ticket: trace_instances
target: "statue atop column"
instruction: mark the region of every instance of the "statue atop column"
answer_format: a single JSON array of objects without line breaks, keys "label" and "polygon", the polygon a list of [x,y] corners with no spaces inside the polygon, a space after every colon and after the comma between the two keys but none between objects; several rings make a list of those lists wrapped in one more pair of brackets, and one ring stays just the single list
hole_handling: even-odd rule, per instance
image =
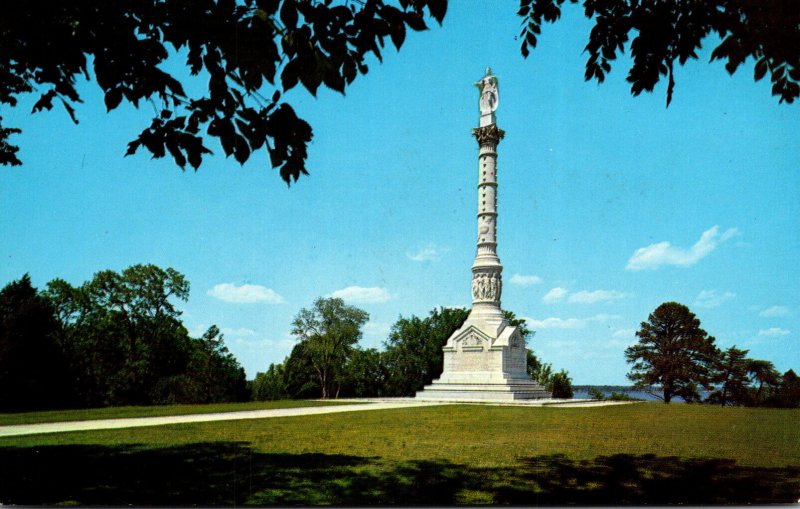
[{"label": "statue atop column", "polygon": [[485,76],[475,84],[479,89],[480,128],[495,123],[495,117],[494,113],[497,109],[499,101],[498,82],[497,78],[491,74],[491,68],[487,67]]}]

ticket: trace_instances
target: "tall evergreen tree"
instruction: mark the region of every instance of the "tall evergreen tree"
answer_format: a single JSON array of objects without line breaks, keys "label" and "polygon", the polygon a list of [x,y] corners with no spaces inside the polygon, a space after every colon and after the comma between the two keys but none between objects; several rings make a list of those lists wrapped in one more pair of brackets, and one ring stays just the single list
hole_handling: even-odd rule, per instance
[{"label": "tall evergreen tree", "polygon": [[684,305],[674,302],[660,304],[649,316],[647,322],[642,322],[640,330],[636,334],[639,339],[638,343],[626,349],[625,354],[627,362],[632,364],[631,372],[627,375],[638,387],[647,388],[656,385],[660,387],[660,398],[667,404],[676,396],[689,402],[698,401],[700,397],[698,389],[702,387],[711,389],[711,364],[715,357],[716,349],[714,345],[715,339],[700,327],[700,320]]},{"label": "tall evergreen tree", "polygon": [[713,364],[714,374],[712,379],[717,389],[709,395],[709,402],[716,403],[722,406],[729,404],[737,405],[744,404],[748,394],[748,366],[751,360],[746,357],[748,350],[742,350],[733,346],[719,353]]}]

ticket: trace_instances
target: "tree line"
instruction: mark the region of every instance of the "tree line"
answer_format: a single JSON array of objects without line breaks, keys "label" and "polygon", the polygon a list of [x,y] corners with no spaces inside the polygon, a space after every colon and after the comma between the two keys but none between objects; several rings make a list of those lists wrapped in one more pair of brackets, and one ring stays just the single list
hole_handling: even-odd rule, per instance
[{"label": "tree line", "polygon": [[[177,270],[149,265],[134,265],[120,272],[103,270],[78,287],[58,278],[49,282],[43,290],[36,290],[27,274],[0,290],[0,411],[136,405],[227,402],[249,400],[356,397],[410,397],[442,374],[443,345],[468,317],[468,309],[443,307],[432,310],[427,317],[398,317],[381,349],[361,347],[362,329],[369,319],[368,313],[337,298],[320,298],[295,316],[291,332],[298,342],[283,362],[271,365],[248,383],[243,368],[228,350],[218,327],[213,324],[200,338],[192,337],[182,322],[174,301],[187,301],[190,283]],[[732,346],[722,351],[686,305],[668,301],[652,312],[636,334],[639,341],[625,350],[626,360],[633,365],[627,377],[638,387],[649,391],[667,403],[678,397],[686,401],[727,405],[800,407],[800,377],[791,369],[781,375],[770,361],[748,358],[748,351]],[[527,354],[527,373],[557,398],[571,398],[574,392],[568,372],[555,370],[529,350]],[[531,334],[525,320],[506,310],[506,319],[527,338]]]},{"label": "tree line", "polygon": [[[358,343],[361,337],[361,328],[370,317],[367,313],[336,298],[318,298],[311,308],[303,308],[293,321],[292,333],[298,341],[291,353],[282,363],[271,364],[266,372],[259,372],[252,383],[253,399],[267,400],[318,397],[326,398],[347,397],[410,397],[441,375],[443,364],[443,347],[450,335],[460,327],[470,312],[462,308],[440,308],[432,310],[427,317],[400,317],[392,327],[382,350],[361,347]],[[553,392],[555,397],[572,398],[571,379],[566,371],[554,372],[550,364],[541,362],[532,352],[528,350],[528,371],[531,377]],[[506,317],[509,323],[518,327],[524,336],[531,334],[524,321],[506,310]]]},{"label": "tree line", "polygon": [[225,402],[249,399],[244,369],[226,348],[218,327],[212,326],[199,338],[191,337],[181,320],[173,301],[186,301],[189,293],[189,282],[173,268],[162,269],[154,265],[134,265],[120,272],[108,270],[99,272],[89,281],[76,287],[61,279],[50,281],[42,292],[34,288],[28,274],[0,289],[0,411],[134,405]]},{"label": "tree line", "polygon": [[[800,380],[792,368],[781,375],[771,361],[747,358],[749,351],[732,346],[723,350],[715,346],[716,339],[701,328],[700,320],[685,305],[675,302],[667,302],[662,304],[652,312],[636,334],[638,342],[625,350],[626,361],[632,364],[631,372],[626,376],[639,388],[645,389],[667,403],[678,397],[688,402],[703,402],[725,406],[749,406],[800,407]],[[705,391],[708,395],[703,399],[700,392]]]},{"label": "tree line", "polygon": [[[131,405],[211,403],[250,400],[353,397],[412,396],[441,374],[443,357],[442,349],[448,337],[461,326],[469,312],[465,309],[438,308],[427,317],[401,317],[392,328],[383,351],[358,345],[369,313],[335,298],[320,298],[297,314],[291,326],[297,343],[284,362],[272,365],[248,383],[243,367],[228,350],[218,327],[214,324],[200,337],[191,337],[174,303],[188,300],[190,283],[177,270],[149,265],[135,265],[121,271],[103,270],[78,287],[62,279],[53,279],[41,290],[34,287],[28,274],[0,289],[0,411],[17,411]],[[528,370],[532,377],[560,397],[572,397],[571,381],[565,371],[555,373],[551,365],[540,361],[532,352],[528,352]],[[507,312],[507,319],[526,336],[530,333],[524,321]]]}]

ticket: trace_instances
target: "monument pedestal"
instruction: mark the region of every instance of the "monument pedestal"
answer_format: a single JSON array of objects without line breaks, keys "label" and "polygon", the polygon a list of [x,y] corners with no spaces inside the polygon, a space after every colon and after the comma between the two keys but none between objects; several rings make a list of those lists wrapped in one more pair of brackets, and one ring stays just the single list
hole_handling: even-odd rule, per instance
[{"label": "monument pedestal", "polygon": [[502,266],[497,255],[497,146],[505,133],[497,127],[495,115],[499,98],[496,79],[487,68],[485,77],[475,85],[480,89],[480,126],[472,131],[479,145],[478,162],[478,177],[477,252],[472,268],[472,309],[465,323],[451,335],[443,349],[444,365],[441,377],[416,394],[417,399],[438,399],[512,400],[540,398],[550,398],[551,394],[532,381],[527,373],[527,355],[525,340],[515,326],[509,325],[501,309],[502,277]]},{"label": "monument pedestal", "polygon": [[508,325],[500,313],[499,321],[488,321],[473,310],[461,328],[452,334],[443,350],[444,356],[444,368],[441,377],[416,394],[416,399],[429,400],[499,400],[503,401],[542,398],[550,398],[551,394],[538,384],[532,381],[527,374],[527,354],[524,340],[516,327]]}]

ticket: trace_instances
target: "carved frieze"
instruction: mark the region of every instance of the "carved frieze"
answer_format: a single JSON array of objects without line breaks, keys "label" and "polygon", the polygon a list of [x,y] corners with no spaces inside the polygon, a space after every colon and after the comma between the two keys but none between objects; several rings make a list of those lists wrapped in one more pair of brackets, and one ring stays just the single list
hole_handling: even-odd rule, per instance
[{"label": "carved frieze", "polygon": [[473,300],[477,300],[500,301],[502,289],[502,282],[501,273],[477,273],[473,275],[472,290]]}]

